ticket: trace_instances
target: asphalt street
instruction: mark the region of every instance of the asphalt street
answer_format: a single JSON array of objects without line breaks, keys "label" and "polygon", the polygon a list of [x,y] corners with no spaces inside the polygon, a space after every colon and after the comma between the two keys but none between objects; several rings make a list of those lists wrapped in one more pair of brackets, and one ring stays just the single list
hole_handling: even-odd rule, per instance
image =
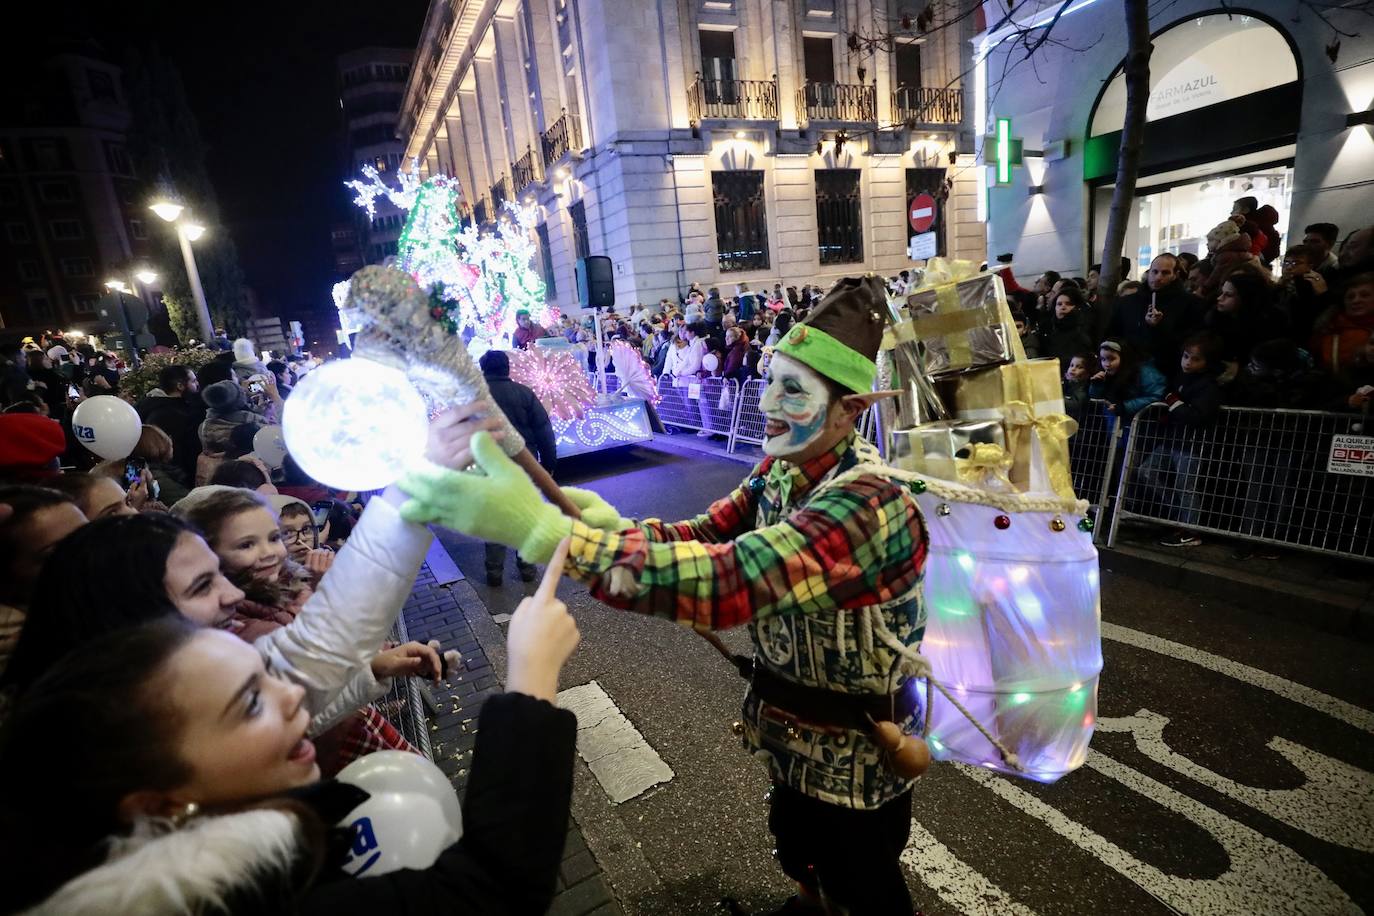
[{"label": "asphalt street", "polygon": [[[954,764],[937,764],[917,784],[912,838],[905,857],[913,897],[925,914],[1096,914],[1100,913],[1301,914],[1353,913],[1374,908],[1374,690],[1370,646],[1308,627],[1290,617],[1265,616],[1112,573],[1104,561],[1102,588],[1104,668],[1093,751],[1086,766],[1049,787]],[[626,913],[710,913],[722,897],[736,897],[749,911],[768,912],[791,891],[772,861],[765,817],[766,773],[742,751],[729,726],[737,716],[744,683],[708,644],[679,625],[605,608],[568,579],[559,593],[575,612],[584,641],[565,672],[564,687],[596,683],[672,772],[671,778],[618,805],[581,762],[574,814]],[[597,490],[626,515],[686,518],[743,480],[748,466],[699,454],[635,448],[564,461],[557,478]],[[453,534],[442,540],[499,622],[532,586],[521,586],[510,563],[504,588],[485,586],[481,545]],[[724,634],[730,646],[744,651],[749,641],[743,630]]]}]

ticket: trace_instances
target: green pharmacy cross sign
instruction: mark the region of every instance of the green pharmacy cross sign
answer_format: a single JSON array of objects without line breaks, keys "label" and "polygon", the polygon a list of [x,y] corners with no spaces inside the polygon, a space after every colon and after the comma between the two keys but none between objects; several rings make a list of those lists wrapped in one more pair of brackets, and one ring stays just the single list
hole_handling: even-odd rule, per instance
[{"label": "green pharmacy cross sign", "polygon": [[996,167],[996,184],[1000,186],[1011,184],[1012,167],[1023,165],[1023,142],[1021,138],[1012,138],[1011,133],[1011,118],[997,118],[995,133],[984,146],[984,158],[987,163]]}]

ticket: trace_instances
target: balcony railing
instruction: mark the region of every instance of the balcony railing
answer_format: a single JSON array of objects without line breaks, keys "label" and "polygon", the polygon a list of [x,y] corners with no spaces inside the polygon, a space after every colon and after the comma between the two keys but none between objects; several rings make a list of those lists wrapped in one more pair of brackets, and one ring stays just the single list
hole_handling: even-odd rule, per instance
[{"label": "balcony railing", "polygon": [[771,81],[704,79],[698,74],[688,93],[689,117],[693,124],[709,119],[778,120],[778,101],[779,96],[776,75]]},{"label": "balcony railing", "polygon": [[499,215],[505,202],[512,198],[510,179],[503,175],[498,182],[491,186],[490,193],[493,214],[493,218]]},{"label": "balcony railing", "polygon": [[546,167],[551,167],[569,153],[581,150],[582,144],[579,125],[576,117],[570,116],[564,108],[559,119],[540,135],[544,162]]},{"label": "balcony railing", "polygon": [[797,111],[805,111],[807,120],[866,122],[877,122],[876,89],[873,85],[809,82],[797,90]]},{"label": "balcony railing", "polygon": [[894,119],[909,123],[922,124],[957,125],[962,122],[962,91],[957,88],[927,88],[900,86],[892,92],[892,107]]},{"label": "balcony railing", "polygon": [[532,148],[527,147],[527,152],[516,161],[512,169],[512,187],[515,193],[519,193],[531,183],[541,180],[543,176],[543,163],[535,154]]},{"label": "balcony railing", "polygon": [[473,218],[476,225],[480,227],[489,223],[494,215],[490,202],[485,196],[483,196],[474,201],[472,207]]}]

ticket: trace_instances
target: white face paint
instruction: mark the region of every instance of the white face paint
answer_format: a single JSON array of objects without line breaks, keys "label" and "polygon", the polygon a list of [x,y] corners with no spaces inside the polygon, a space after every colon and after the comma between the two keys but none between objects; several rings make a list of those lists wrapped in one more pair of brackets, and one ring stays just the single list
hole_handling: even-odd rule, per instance
[{"label": "white face paint", "polygon": [[809,367],[781,353],[775,353],[768,369],[768,383],[758,406],[767,420],[763,450],[770,456],[787,458],[803,451],[816,441],[824,431],[831,402],[829,391],[822,377]]}]

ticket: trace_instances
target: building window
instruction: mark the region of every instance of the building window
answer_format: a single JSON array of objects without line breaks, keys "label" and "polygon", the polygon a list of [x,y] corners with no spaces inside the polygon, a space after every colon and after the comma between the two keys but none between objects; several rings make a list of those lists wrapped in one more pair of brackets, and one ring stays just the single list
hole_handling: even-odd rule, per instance
[{"label": "building window", "polygon": [[542,223],[536,226],[537,243],[539,248],[541,277],[546,287],[546,299],[556,296],[556,283],[550,246],[547,225]]},{"label": "building window", "polygon": [[131,162],[123,145],[108,141],[105,144],[107,164],[111,172],[118,175],[130,176],[134,174]]},{"label": "building window", "polygon": [[[915,101],[916,91],[922,86],[920,45],[912,42],[899,42],[894,49],[894,61],[895,77],[899,92],[903,90],[912,90],[911,101]],[[916,108],[916,105],[905,105],[900,107]]]},{"label": "building window", "polygon": [[28,226],[22,223],[8,223],[6,226],[6,233],[9,242],[17,244],[24,244],[29,243],[31,239]]},{"label": "building window", "polygon": [[31,321],[36,322],[50,321],[54,317],[50,299],[45,292],[27,292],[26,297]]},{"label": "building window", "polygon": [[84,235],[80,222],[74,219],[61,219],[49,221],[50,230],[53,239],[61,241],[82,239]]},{"label": "building window", "polygon": [[35,139],[30,142],[30,160],[35,171],[56,171],[63,168],[66,157],[65,144],[58,139]]},{"label": "building window", "polygon": [[18,273],[21,280],[32,282],[41,280],[42,275],[41,266],[38,261],[26,259],[17,262]]},{"label": "building window", "polygon": [[147,240],[147,235],[144,221],[139,219],[130,219],[129,224],[131,237],[136,240]]},{"label": "building window", "polygon": [[719,271],[724,272],[767,269],[770,265],[764,193],[764,173],[759,170],[746,171],[718,171],[712,173],[712,179]]},{"label": "building window", "polygon": [[805,78],[808,83],[833,83],[835,79],[834,50],[834,40],[830,37],[818,37],[804,36],[803,45]]},{"label": "building window", "polygon": [[92,99],[96,101],[117,101],[115,82],[111,74],[105,71],[90,68],[86,70],[88,84]]},{"label": "building window", "polygon": [[70,203],[73,199],[72,186],[66,181],[40,181],[37,186],[40,199],[45,203]]},{"label": "building window", "polygon": [[737,77],[737,72],[733,31],[700,30],[699,37],[702,71],[702,77],[709,82],[733,82]]},{"label": "building window", "polygon": [[82,314],[92,314],[96,312],[99,299],[99,296],[94,294],[85,294],[81,295],[76,295],[72,297],[75,312]]},{"label": "building window", "polygon": [[816,208],[819,245],[819,259],[821,264],[833,264],[859,262],[863,260],[862,224],[860,182],[860,171],[855,169],[828,169],[816,171]]},{"label": "building window", "polygon": [[569,211],[572,221],[575,258],[584,259],[590,255],[589,237],[584,204],[579,200],[569,206]]},{"label": "building window", "polygon": [[71,278],[92,277],[94,273],[91,259],[84,258],[61,258],[61,266],[64,276]]}]

